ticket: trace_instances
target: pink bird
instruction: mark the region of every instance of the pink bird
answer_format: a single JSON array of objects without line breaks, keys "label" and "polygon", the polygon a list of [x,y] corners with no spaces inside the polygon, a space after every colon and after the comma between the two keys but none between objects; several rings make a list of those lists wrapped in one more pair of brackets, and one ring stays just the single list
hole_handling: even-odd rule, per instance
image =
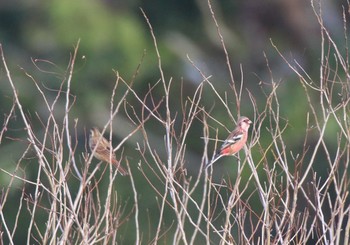
[{"label": "pink bird", "polygon": [[220,158],[223,156],[227,156],[236,154],[238,152],[243,148],[246,143],[248,136],[248,130],[252,121],[248,118],[244,116],[243,116],[238,119],[236,128],[233,130],[224,142],[221,147],[217,152],[211,162],[209,162],[206,166],[207,169],[210,166]]}]

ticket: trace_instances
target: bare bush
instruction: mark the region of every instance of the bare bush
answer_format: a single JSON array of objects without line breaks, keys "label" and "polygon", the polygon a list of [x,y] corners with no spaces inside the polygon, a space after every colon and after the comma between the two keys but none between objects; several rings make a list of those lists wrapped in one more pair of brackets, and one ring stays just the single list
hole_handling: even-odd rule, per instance
[{"label": "bare bush", "polygon": [[[33,118],[25,107],[6,62],[5,55],[0,47],[2,61],[12,93],[13,104],[5,118],[0,137],[0,142],[6,136],[24,148],[17,161],[15,170],[11,172],[1,167],[1,171],[10,178],[1,191],[1,242],[13,244],[19,232],[27,231],[25,241],[29,244],[112,244],[120,243],[153,244],[163,243],[190,244],[303,244],[310,242],[317,244],[348,244],[350,227],[348,191],[349,187],[350,127],[348,49],[337,44],[323,24],[322,11],[313,6],[320,27],[321,47],[319,77],[314,78],[295,60],[289,60],[280,52],[277,44],[271,43],[281,58],[294,74],[299,83],[294,84],[303,89],[303,99],[295,98],[295,103],[307,109],[304,117],[297,120],[304,126],[295,130],[304,132],[298,148],[291,148],[286,131],[294,125],[284,116],[280,88],[284,83],[274,81],[267,57],[266,62],[272,79],[256,85],[266,97],[258,99],[253,92],[245,88],[242,70],[240,82],[235,79],[224,40],[209,2],[209,6],[226,58],[232,90],[223,95],[217,89],[210,75],[201,70],[188,55],[188,61],[202,78],[192,96],[186,97],[173,93],[173,81],[163,73],[161,54],[158,49],[157,40],[147,16],[143,13],[149,27],[158,59],[160,80],[149,87],[148,91],[142,95],[133,88],[137,75],[137,70],[132,82],[127,82],[117,71],[115,85],[110,98],[110,114],[102,132],[110,131],[108,139],[112,140],[112,132],[119,127],[114,124],[115,116],[122,115],[133,127],[113,150],[121,152],[124,144],[133,137],[139,137],[132,157],[122,153],[121,161],[128,166],[130,177],[121,177],[112,166],[104,164],[91,165],[92,155],[78,147],[87,143],[79,141],[78,135],[79,127],[78,119],[71,118],[71,112],[76,98],[70,93],[79,41],[75,48],[67,72],[67,78],[62,80],[58,90],[49,90],[31,75],[27,75],[45,107],[47,117],[42,118],[39,113]],[[220,103],[216,108],[223,110],[234,125],[236,115],[243,114],[242,96],[248,97],[254,123],[249,142],[243,151],[231,160],[236,170],[234,180],[226,175],[218,177],[213,171],[214,166],[207,170],[203,168],[210,159],[219,141],[217,127],[226,128],[212,113],[212,108],[206,108],[204,93],[208,93]],[[20,140],[7,136],[7,127],[15,113],[19,116],[27,139]],[[196,156],[188,151],[192,129],[201,126],[201,156]],[[4,211],[12,205],[8,200],[13,193],[17,194],[17,209],[13,219]],[[143,204],[145,196],[152,196],[157,207],[156,214]],[[26,176],[26,168],[36,168],[36,176]],[[174,96],[180,101],[180,109],[173,106],[170,99]],[[41,131],[33,131],[33,120],[40,123]],[[127,185],[131,192],[120,194],[121,185]],[[155,128],[164,139],[158,139],[150,128]],[[119,90],[124,90],[123,96],[118,98],[115,93]],[[346,14],[344,9],[344,31],[346,40]],[[129,232],[133,237],[124,237],[127,229],[135,231]],[[48,93],[55,93],[54,100],[48,98]],[[324,173],[318,173],[316,169],[323,169]],[[23,217],[29,219],[22,224]],[[333,137],[330,143],[327,135]],[[64,103],[63,114],[60,107]]]}]

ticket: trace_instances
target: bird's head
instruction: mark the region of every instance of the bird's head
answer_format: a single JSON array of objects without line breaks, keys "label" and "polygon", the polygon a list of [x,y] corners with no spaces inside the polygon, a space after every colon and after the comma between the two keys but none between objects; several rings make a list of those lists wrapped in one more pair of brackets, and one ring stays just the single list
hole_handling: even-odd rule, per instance
[{"label": "bird's head", "polygon": [[90,131],[90,137],[99,137],[100,135],[100,133],[97,127],[93,127]]},{"label": "bird's head", "polygon": [[243,129],[243,130],[247,131],[252,123],[252,121],[248,118],[244,116],[241,116],[238,120],[237,124],[239,124],[237,125]]}]

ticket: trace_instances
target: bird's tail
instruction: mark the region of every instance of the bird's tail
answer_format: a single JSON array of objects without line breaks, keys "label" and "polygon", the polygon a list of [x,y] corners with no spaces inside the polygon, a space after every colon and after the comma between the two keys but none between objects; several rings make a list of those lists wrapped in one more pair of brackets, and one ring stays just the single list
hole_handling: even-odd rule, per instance
[{"label": "bird's tail", "polygon": [[124,176],[128,175],[128,171],[123,168],[120,164],[120,162],[114,159],[113,159],[112,163],[117,169],[122,176]]},{"label": "bird's tail", "polygon": [[211,161],[207,163],[205,167],[206,169],[212,165],[214,163],[220,158],[223,156],[220,154],[220,152],[219,152],[217,153],[216,153]]}]

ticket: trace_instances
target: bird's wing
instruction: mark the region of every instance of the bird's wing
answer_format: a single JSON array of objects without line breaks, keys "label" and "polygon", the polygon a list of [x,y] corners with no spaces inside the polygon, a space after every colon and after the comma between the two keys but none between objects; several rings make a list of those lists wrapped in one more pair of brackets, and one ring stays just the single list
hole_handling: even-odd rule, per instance
[{"label": "bird's wing", "polygon": [[234,144],[240,140],[242,139],[244,134],[241,132],[237,130],[236,130],[232,132],[229,136],[224,142],[221,147],[221,149],[225,148],[230,145]]}]

